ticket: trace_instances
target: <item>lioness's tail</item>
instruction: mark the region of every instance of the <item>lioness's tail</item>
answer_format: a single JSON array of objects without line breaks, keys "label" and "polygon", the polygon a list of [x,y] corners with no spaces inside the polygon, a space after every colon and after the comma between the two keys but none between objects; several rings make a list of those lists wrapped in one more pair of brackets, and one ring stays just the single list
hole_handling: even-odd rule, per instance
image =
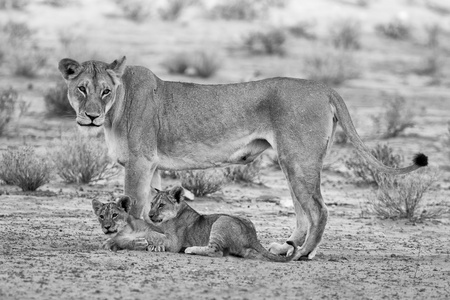
[{"label": "lioness's tail", "polygon": [[297,254],[298,253],[298,249],[292,241],[287,241],[286,243],[294,247],[294,250],[292,254],[288,256],[282,256],[274,254],[265,249],[262,245],[258,242],[253,245],[253,248],[261,257],[271,261],[280,262],[288,262],[292,261]]},{"label": "lioness's tail", "polygon": [[427,156],[421,153],[417,154],[416,155],[413,160],[414,164],[403,168],[393,168],[385,166],[372,155],[368,147],[364,144],[356,131],[347,108],[343,100],[338,93],[333,90],[330,97],[331,104],[336,108],[336,116],[338,121],[351,142],[357,150],[360,155],[371,165],[379,171],[384,173],[396,175],[408,173],[422,167],[427,166],[428,162]]}]

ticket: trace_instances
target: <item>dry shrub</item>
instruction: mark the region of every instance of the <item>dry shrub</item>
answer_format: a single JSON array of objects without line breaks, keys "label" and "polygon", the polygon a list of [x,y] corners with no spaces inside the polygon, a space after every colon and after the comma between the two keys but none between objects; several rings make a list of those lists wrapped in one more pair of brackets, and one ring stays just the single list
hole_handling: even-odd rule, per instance
[{"label": "dry shrub", "polygon": [[55,145],[55,149],[52,154],[52,158],[55,165],[57,174],[67,183],[81,183],[85,184],[96,181],[109,179],[117,175],[119,171],[118,167],[111,161],[107,154],[107,149],[105,145],[102,141],[77,133],[72,136],[63,138]]},{"label": "dry shrub", "polygon": [[299,22],[294,25],[290,26],[287,28],[288,32],[292,34],[295,37],[300,38],[304,38],[308,40],[314,40],[318,37],[312,32],[312,28],[315,26],[311,22],[307,22],[303,21]]},{"label": "dry shrub", "polygon": [[324,51],[325,50],[316,51],[304,57],[304,70],[309,79],[323,82],[330,85],[340,85],[349,79],[356,78],[358,75],[355,58],[352,52],[335,49],[329,49]]},{"label": "dry shrub", "polygon": [[168,73],[179,74],[185,74],[185,73],[190,66],[191,65],[191,61],[190,57],[191,55],[185,52],[181,52],[173,54],[169,57],[167,57],[165,61],[161,64],[170,72]]},{"label": "dry shrub", "polygon": [[216,54],[212,52],[207,52],[201,51],[195,54],[192,63],[192,67],[195,75],[204,78],[208,78],[212,76],[217,72],[221,65],[220,61],[216,55]]},{"label": "dry shrub", "polygon": [[3,134],[8,124],[10,123],[16,109],[16,106],[15,106],[18,101],[18,92],[12,88],[9,88],[9,89],[2,91],[0,95],[0,136]]},{"label": "dry shrub", "polygon": [[165,7],[159,9],[159,13],[162,19],[168,21],[173,21],[179,18],[182,12],[188,7],[196,3],[196,0],[168,0],[165,6]]},{"label": "dry shrub", "polygon": [[[374,167],[369,164],[354,150],[351,158],[346,160],[345,163],[346,166],[357,179],[361,182],[367,184],[376,185],[380,179],[380,174]],[[394,154],[393,149],[387,145],[377,144],[376,147],[371,150],[371,154],[378,160],[383,164],[390,167],[396,168],[400,166],[404,159],[402,155],[398,154]]]},{"label": "dry shrub", "polygon": [[405,40],[410,38],[411,34],[411,29],[410,25],[406,22],[401,20],[401,19],[396,18],[385,24],[380,24],[376,25],[375,30],[381,35],[391,39],[400,40]]},{"label": "dry shrub", "polygon": [[0,179],[6,183],[18,186],[24,191],[34,191],[41,186],[49,182],[51,175],[51,166],[46,156],[36,154],[34,149],[30,147],[22,147],[16,150],[9,149],[3,154],[0,163]]},{"label": "dry shrub", "polygon": [[53,88],[48,89],[44,95],[44,99],[47,111],[47,115],[51,116],[60,117],[72,117],[76,115],[76,114],[69,101],[67,97],[68,90],[66,83],[61,81]]},{"label": "dry shrub", "polygon": [[115,0],[116,4],[118,5],[122,12],[124,17],[135,22],[142,22],[146,20],[151,14],[148,1],[143,0]]},{"label": "dry shrub", "polygon": [[227,20],[253,20],[259,17],[263,11],[261,9],[253,0],[230,0],[228,1],[224,1],[224,3],[219,3],[214,6],[209,13],[212,18],[219,18]]},{"label": "dry shrub", "polygon": [[376,196],[371,203],[371,209],[381,218],[397,219],[404,218],[414,221],[418,221],[431,218],[436,218],[447,212],[449,209],[435,208],[431,208],[426,203],[423,197],[424,195],[438,179],[438,174],[434,171],[427,169],[423,169],[407,175],[397,176],[389,176],[385,175],[378,177],[377,181],[378,185],[378,189],[376,192]]},{"label": "dry shrub", "polygon": [[414,126],[414,120],[413,122],[414,115],[413,111],[407,106],[406,99],[399,95],[397,95],[391,99],[387,101],[384,112],[377,116],[372,117],[378,132],[382,132],[382,138],[386,139],[396,137],[400,135],[405,130]]},{"label": "dry shrub", "polygon": [[192,192],[194,195],[199,197],[208,195],[213,193],[219,191],[225,182],[224,178],[223,173],[216,170],[203,171],[203,170],[194,171],[188,170],[190,171],[183,171],[179,172],[182,187],[183,187]]},{"label": "dry shrub", "polygon": [[335,48],[346,49],[359,49],[361,46],[361,25],[358,21],[350,19],[344,19],[336,22],[331,25],[329,29],[329,37],[332,44]]},{"label": "dry shrub", "polygon": [[261,159],[259,158],[250,163],[245,165],[238,165],[226,167],[224,173],[226,178],[230,181],[234,182],[253,183],[261,183],[259,174],[261,169]]},{"label": "dry shrub", "polygon": [[266,32],[254,32],[250,34],[244,38],[244,45],[247,50],[251,53],[255,54],[282,55],[285,53],[284,44],[286,40],[286,35],[284,31],[278,28],[274,28]]}]

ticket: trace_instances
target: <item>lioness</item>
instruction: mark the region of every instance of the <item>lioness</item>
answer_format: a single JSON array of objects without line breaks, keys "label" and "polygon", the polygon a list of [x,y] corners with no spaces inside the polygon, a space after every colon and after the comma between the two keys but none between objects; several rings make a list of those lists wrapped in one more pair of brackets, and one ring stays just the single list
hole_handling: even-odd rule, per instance
[{"label": "lioness", "polygon": [[165,251],[176,252],[184,251],[185,253],[209,256],[221,256],[229,254],[247,258],[248,257],[264,259],[280,262],[287,262],[292,260],[296,256],[297,249],[292,242],[288,242],[294,247],[293,253],[289,256],[282,256],[276,255],[268,251],[262,246],[258,240],[255,228],[253,224],[250,220],[240,217],[232,216],[224,214],[214,214],[204,215],[200,214],[188,205],[185,201],[185,190],[181,187],[175,187],[167,191],[158,191],[151,203],[151,209],[149,213],[149,218],[163,231],[165,238],[163,245]]},{"label": "lioness", "polygon": [[[326,225],[328,213],[320,191],[320,178],[323,161],[332,140],[338,122],[362,157],[378,171],[391,174],[404,174],[427,165],[427,157],[422,154],[415,156],[413,165],[403,168],[395,169],[384,166],[373,156],[357,134],[344,101],[334,90],[319,82],[289,78],[274,78],[250,82],[219,85],[205,85],[161,80],[145,67],[125,65],[125,56],[109,64],[98,61],[88,61],[81,63],[69,58],[62,59],[59,63],[59,69],[68,86],[68,98],[77,114],[76,121],[81,127],[87,130],[103,126],[109,151],[125,169],[125,193],[136,202],[131,211],[136,218],[147,218],[148,208],[146,204],[152,186],[160,189],[160,178],[157,169],[168,170],[197,169],[224,166],[230,164],[248,164],[270,146],[277,151],[279,163],[287,179],[293,200],[296,216],[296,228],[288,240],[302,246],[296,257],[314,257]],[[278,254],[283,254],[293,251],[292,245],[285,243],[283,245],[273,244],[271,251]]]},{"label": "lioness", "polygon": [[117,203],[111,202],[107,203],[103,203],[95,199],[92,200],[92,205],[94,212],[97,216],[103,232],[109,236],[103,245],[103,248],[114,251],[126,249],[133,250],[147,250],[150,241],[153,248],[159,249],[159,246],[165,238],[161,230],[153,225],[148,223],[141,219],[138,219],[128,213],[131,207],[131,199],[125,195],[117,199]]}]

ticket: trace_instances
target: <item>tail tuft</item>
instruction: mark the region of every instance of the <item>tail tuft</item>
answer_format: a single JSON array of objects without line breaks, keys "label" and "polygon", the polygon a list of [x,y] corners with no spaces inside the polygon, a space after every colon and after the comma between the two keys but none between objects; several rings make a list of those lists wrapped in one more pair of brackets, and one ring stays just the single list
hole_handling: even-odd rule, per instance
[{"label": "tail tuft", "polygon": [[425,155],[421,153],[418,153],[414,158],[413,160],[414,164],[420,167],[424,167],[428,165],[428,157]]}]

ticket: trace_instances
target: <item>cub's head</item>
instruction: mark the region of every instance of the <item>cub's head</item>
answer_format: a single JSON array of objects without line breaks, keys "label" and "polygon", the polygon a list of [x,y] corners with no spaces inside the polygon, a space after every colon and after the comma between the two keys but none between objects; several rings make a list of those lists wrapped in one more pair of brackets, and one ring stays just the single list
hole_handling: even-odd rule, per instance
[{"label": "cub's head", "polygon": [[149,217],[151,221],[155,223],[159,223],[164,222],[177,217],[179,211],[184,208],[183,202],[184,204],[185,199],[193,200],[193,194],[180,186],[173,188],[169,190],[163,191],[156,190],[157,194],[156,195],[151,202],[151,208],[149,213]]},{"label": "cub's head", "polygon": [[112,234],[116,233],[124,227],[127,223],[127,219],[131,205],[131,199],[127,196],[123,196],[115,203],[111,202],[107,203],[103,203],[95,199],[92,200],[92,205],[94,212],[97,216],[100,223],[102,229],[105,234]]},{"label": "cub's head", "polygon": [[104,124],[106,115],[113,105],[116,99],[117,89],[122,83],[122,76],[125,69],[126,56],[121,59],[116,60],[110,64],[98,61],[88,61],[80,63],[72,59],[66,58],[61,60],[58,67],[68,86],[68,98],[71,105],[77,113],[76,122],[82,127],[86,129],[98,128]]}]

